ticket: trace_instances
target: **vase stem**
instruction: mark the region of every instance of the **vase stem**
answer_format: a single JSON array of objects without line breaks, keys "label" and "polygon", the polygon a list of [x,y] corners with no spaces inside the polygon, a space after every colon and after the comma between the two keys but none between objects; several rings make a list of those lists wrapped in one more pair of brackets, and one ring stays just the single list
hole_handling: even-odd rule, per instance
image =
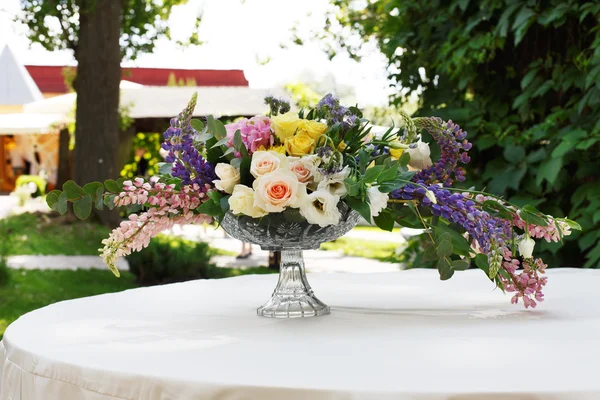
[{"label": "vase stem", "polygon": [[281,318],[287,318],[317,316],[329,314],[330,308],[319,300],[314,294],[306,278],[305,269],[302,250],[281,250],[281,263],[278,283],[270,300],[257,310],[257,314],[264,317]]}]

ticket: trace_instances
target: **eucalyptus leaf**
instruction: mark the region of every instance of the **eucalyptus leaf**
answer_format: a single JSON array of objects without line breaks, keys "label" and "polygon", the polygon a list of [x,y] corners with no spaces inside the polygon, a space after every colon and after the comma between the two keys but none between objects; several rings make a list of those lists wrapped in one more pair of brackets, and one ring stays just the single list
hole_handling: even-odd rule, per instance
[{"label": "eucalyptus leaf", "polygon": [[86,193],[83,188],[78,185],[74,182],[74,181],[70,180],[63,184],[63,193],[66,193],[67,198],[71,201],[77,200],[78,199],[84,196]]},{"label": "eucalyptus leaf", "polygon": [[73,204],[73,210],[75,214],[78,218],[83,220],[88,218],[90,216],[92,208],[92,196],[89,194],[85,194],[85,196],[79,200],[75,201]]},{"label": "eucalyptus leaf", "polygon": [[60,215],[63,215],[67,213],[68,207],[67,203],[68,201],[68,197],[66,192],[62,192],[59,196],[57,202],[57,211],[58,211]]}]

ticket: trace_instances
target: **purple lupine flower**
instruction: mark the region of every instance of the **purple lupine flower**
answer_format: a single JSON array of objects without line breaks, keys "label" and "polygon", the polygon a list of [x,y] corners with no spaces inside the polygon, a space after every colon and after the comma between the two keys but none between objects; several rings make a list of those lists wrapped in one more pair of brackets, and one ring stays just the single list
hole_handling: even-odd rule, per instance
[{"label": "purple lupine flower", "polygon": [[441,150],[440,158],[433,165],[418,172],[413,179],[413,181],[422,181],[429,184],[439,182],[447,187],[451,186],[454,180],[460,181],[464,181],[466,172],[463,167],[458,167],[459,162],[465,164],[471,160],[466,151],[471,150],[472,144],[466,140],[467,133],[451,121],[443,122],[440,118],[434,117],[427,117],[425,118],[415,118],[415,124],[416,126],[427,130],[440,146]]},{"label": "purple lupine flower", "polygon": [[164,141],[161,147],[168,152],[165,161],[174,164],[170,175],[180,178],[184,185],[198,184],[201,191],[206,192],[216,178],[213,165],[206,161],[195,146],[193,138],[197,132],[192,128],[190,123],[194,107],[195,107],[196,96],[194,96],[184,111],[170,121],[170,126],[164,133]]}]

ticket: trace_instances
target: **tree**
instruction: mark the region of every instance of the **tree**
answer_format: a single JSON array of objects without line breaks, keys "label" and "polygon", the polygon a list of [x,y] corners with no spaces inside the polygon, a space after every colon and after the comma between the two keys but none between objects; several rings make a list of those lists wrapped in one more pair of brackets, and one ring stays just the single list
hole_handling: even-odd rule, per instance
[{"label": "tree", "polygon": [[[135,59],[140,52],[152,52],[156,39],[170,36],[166,22],[173,6],[184,3],[188,0],[165,0],[159,3],[151,0],[21,0],[23,15],[18,19],[29,27],[28,39],[38,43],[48,50],[71,49],[78,64],[77,73],[72,85],[77,93],[75,143],[73,170],[73,177],[80,182],[101,181],[117,174],[120,170],[118,151],[120,137],[119,126],[119,86],[121,74],[120,64],[122,59]],[[199,44],[197,32],[193,32],[188,43]],[[115,223],[116,219],[104,214],[104,222]],[[54,30],[48,20],[54,20],[60,28]]]},{"label": "tree", "polygon": [[420,1],[384,0],[359,4],[350,0],[332,0],[337,10],[327,19],[328,37],[336,39],[330,49],[334,52],[344,48],[354,57],[360,57],[360,47],[354,39],[375,40],[388,61],[390,82],[399,89],[392,102],[399,104],[412,93],[421,94],[418,115],[434,115],[453,120],[467,130],[475,145],[469,174],[493,192],[504,193],[509,200],[517,204],[530,203],[551,214],[577,219],[584,228],[582,235],[576,234],[558,253],[556,247],[547,244],[543,249],[555,254],[554,265],[600,267],[600,2],[592,0],[481,0]]}]

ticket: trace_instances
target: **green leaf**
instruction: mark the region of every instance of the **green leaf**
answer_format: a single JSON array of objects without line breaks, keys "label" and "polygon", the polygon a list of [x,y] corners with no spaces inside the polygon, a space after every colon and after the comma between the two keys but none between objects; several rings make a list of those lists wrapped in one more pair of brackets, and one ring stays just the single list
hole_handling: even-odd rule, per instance
[{"label": "green leaf", "polygon": [[102,183],[98,182],[89,182],[83,186],[83,190],[93,198],[96,196],[97,190],[101,188],[104,191],[104,187]]},{"label": "green leaf", "polygon": [[110,192],[114,193],[118,193],[121,192],[121,188],[118,183],[114,180],[113,179],[109,179],[104,182],[104,184],[105,188]]},{"label": "green leaf", "polygon": [[555,158],[549,158],[540,164],[537,177],[536,182],[539,186],[545,179],[550,185],[554,184],[563,165],[563,159],[559,157]]},{"label": "green leaf", "polygon": [[61,196],[61,191],[59,190],[53,190],[46,195],[46,202],[50,209],[54,211],[57,211],[57,205],[60,194]]},{"label": "green leaf", "polygon": [[520,146],[509,145],[507,146],[506,146],[503,153],[506,160],[513,164],[517,164],[521,162],[525,157],[525,150],[524,148]]},{"label": "green leaf", "polygon": [[66,193],[67,198],[71,201],[77,200],[78,199],[84,196],[86,193],[83,188],[82,188],[73,181],[69,180],[63,184],[63,192]]},{"label": "green leaf", "polygon": [[112,210],[116,207],[114,200],[117,196],[113,194],[111,194],[104,196],[103,204],[108,207],[111,211]]},{"label": "green leaf", "polygon": [[350,207],[354,210],[358,212],[367,222],[371,223],[371,216],[369,203],[365,200],[365,201],[352,197],[346,197],[345,200]]},{"label": "green leaf", "polygon": [[344,182],[347,192],[348,196],[353,197],[359,196],[360,192],[361,184],[360,184],[354,180],[355,179],[349,177],[344,180]]},{"label": "green leaf", "polygon": [[455,270],[463,271],[469,268],[469,262],[468,262],[464,260],[454,260],[452,263],[452,268]]},{"label": "green leaf", "polygon": [[212,134],[219,140],[225,138],[227,134],[226,130],[223,123],[219,120],[214,120],[214,124],[215,130]]},{"label": "green leaf", "polygon": [[392,163],[389,168],[383,170],[377,179],[378,184],[381,184],[394,179],[396,176],[398,172],[398,168],[399,166],[397,162]]},{"label": "green leaf", "polygon": [[242,139],[240,130],[237,130],[234,134],[234,147],[242,156],[243,157],[249,157],[248,152],[246,147]]},{"label": "green leaf", "polygon": [[66,193],[67,192],[63,192],[59,195],[57,203],[57,211],[58,211],[60,215],[65,215],[68,209],[67,205],[68,197]]},{"label": "green leaf", "polygon": [[487,255],[479,253],[481,254],[477,254],[475,258],[474,258],[476,266],[480,269],[484,271],[487,277],[488,276],[489,278],[489,265]]},{"label": "green leaf", "polygon": [[364,176],[361,180],[366,183],[371,183],[375,181],[384,169],[384,166],[380,165],[377,165],[370,168],[366,169]]},{"label": "green leaf", "polygon": [[99,210],[103,210],[104,206],[103,196],[104,192],[104,187],[102,186],[97,189],[95,194],[92,197],[94,201],[96,209]]},{"label": "green leaf", "polygon": [[229,138],[227,137],[225,137],[217,141],[213,144],[212,143],[210,148],[214,148],[219,147],[225,145],[229,142]]},{"label": "green leaf", "polygon": [[373,217],[373,219],[376,225],[382,230],[392,232],[394,227],[394,221],[389,212],[390,211],[388,211],[384,209],[378,216]]},{"label": "green leaf", "polygon": [[443,240],[439,242],[439,243],[436,250],[436,253],[440,258],[445,257],[449,257],[453,252],[453,247],[452,243],[448,240]]},{"label": "green leaf", "polygon": [[158,168],[159,174],[164,175],[170,175],[172,171],[173,165],[174,164],[169,163],[161,162],[157,164],[158,166]]},{"label": "green leaf", "polygon": [[570,228],[572,229],[581,231],[582,229],[581,225],[578,223],[576,221],[565,218],[558,218],[555,220],[561,221],[567,223]]},{"label": "green leaf", "polygon": [[441,281],[442,280],[446,280],[450,279],[453,275],[454,274],[454,270],[448,259],[444,258],[440,258],[438,261],[437,266]]},{"label": "green leaf", "polygon": [[410,161],[410,155],[407,151],[403,152],[398,161],[400,165],[401,166],[406,167]]},{"label": "green leaf", "polygon": [[215,190],[207,192],[208,197],[214,201],[215,203],[219,203],[221,198],[224,196],[219,192]]},{"label": "green leaf", "polygon": [[240,164],[240,180],[241,184],[251,187],[254,179],[250,171],[251,165],[251,161],[252,161],[251,157],[247,155],[240,160],[242,160]]},{"label": "green leaf", "polygon": [[73,205],[73,210],[76,216],[80,219],[86,219],[90,216],[92,208],[92,198],[90,194],[86,194],[83,198],[74,202]]},{"label": "green leaf", "polygon": [[197,119],[191,119],[190,123],[193,129],[199,132],[203,131],[205,127],[203,122],[201,120]]},{"label": "green leaf", "polygon": [[229,211],[230,206],[228,201],[231,196],[228,195],[226,196],[221,197],[220,202],[220,204],[222,211],[223,216],[225,214]]},{"label": "green leaf", "polygon": [[223,213],[221,205],[219,200],[218,202],[212,201],[207,201],[205,202],[196,209],[199,213],[207,215],[214,217],[222,217]]},{"label": "green leaf", "polygon": [[520,214],[521,219],[522,219],[528,223],[531,224],[543,227],[547,226],[548,224],[547,220],[536,214],[528,211],[523,210]]},{"label": "green leaf", "polygon": [[434,245],[429,245],[431,246],[426,247],[422,254],[422,260],[425,261],[434,261],[440,259],[437,255],[436,250]]}]

